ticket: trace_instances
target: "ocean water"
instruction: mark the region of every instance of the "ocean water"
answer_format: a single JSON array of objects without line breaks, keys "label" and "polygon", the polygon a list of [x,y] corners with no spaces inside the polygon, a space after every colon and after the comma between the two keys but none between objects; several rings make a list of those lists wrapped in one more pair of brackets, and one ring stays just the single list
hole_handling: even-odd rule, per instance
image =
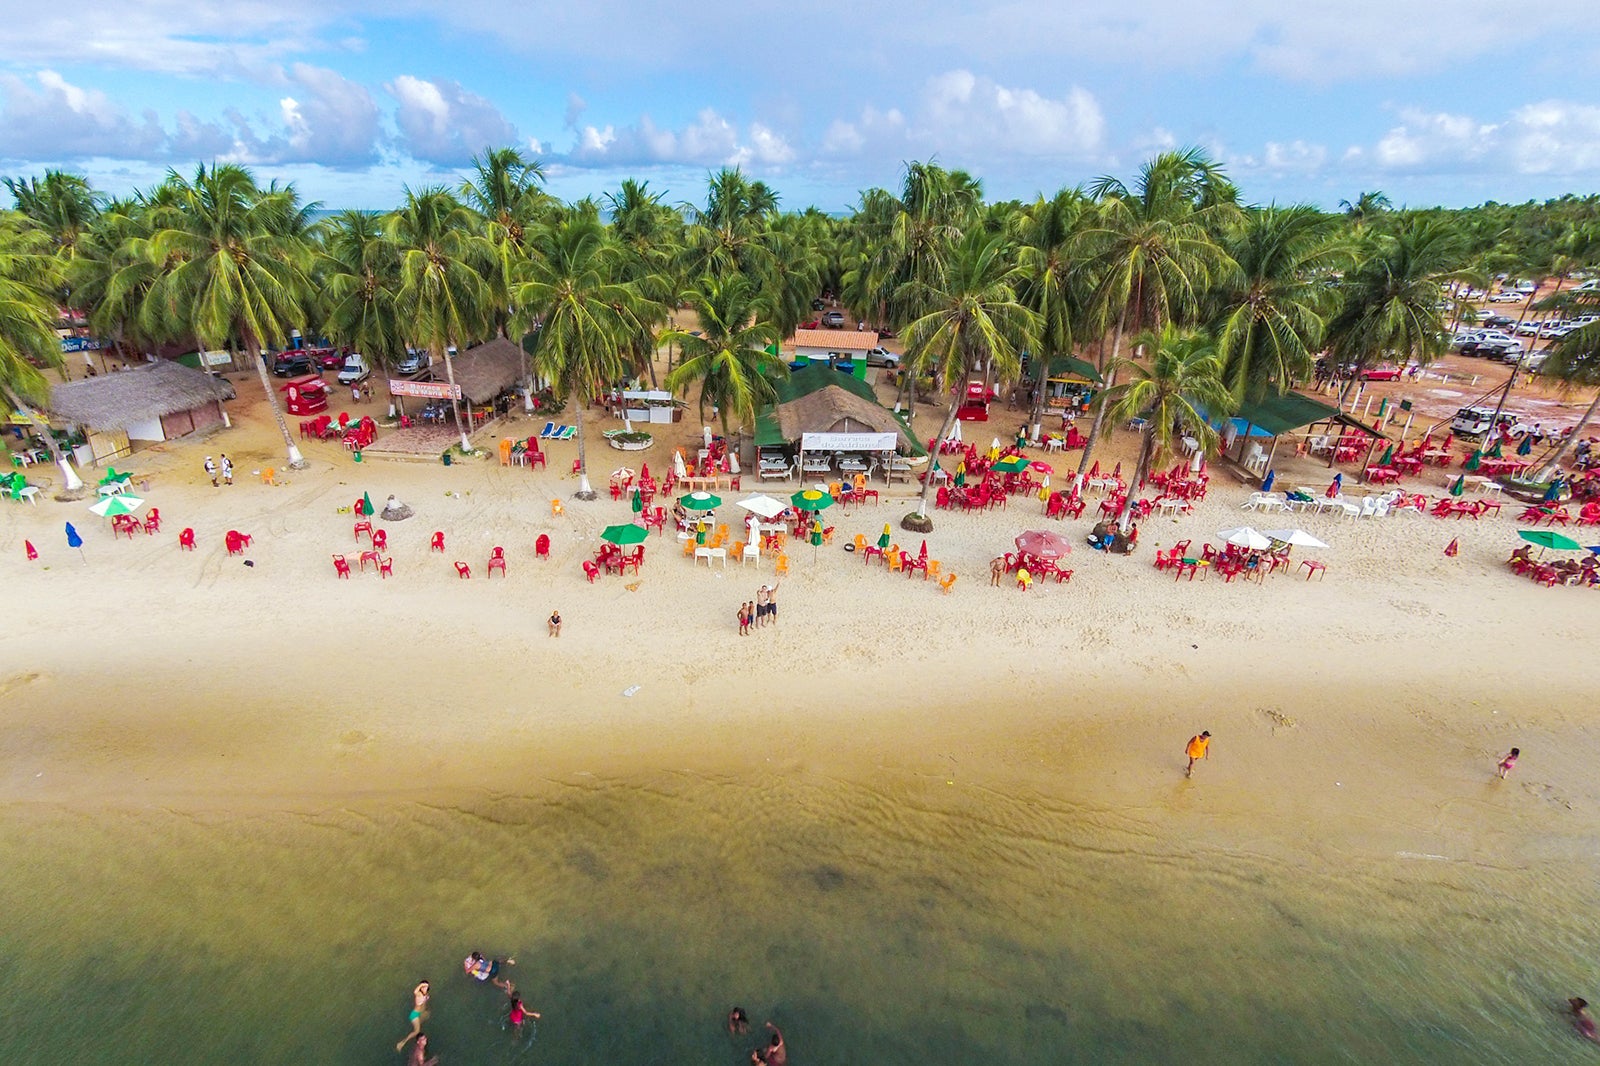
[{"label": "ocean water", "polygon": [[[764,1019],[784,1028],[795,1064],[1053,1063],[1518,1063],[1568,1061],[1585,1052],[1558,1014],[1561,1002],[1595,979],[1596,883],[1594,864],[1557,848],[1539,861],[1463,862],[1417,854],[1378,856],[1189,830],[1156,813],[1070,804],[1019,786],[1013,791],[928,777],[657,773],[531,787],[527,796],[372,797],[314,812],[229,813],[9,805],[0,839],[1,1062],[38,1064],[395,1063],[415,981],[432,980],[431,1050],[455,1064],[744,1064]],[[543,1021],[520,1041],[501,1026],[504,996],[463,976],[459,961],[470,949],[517,957],[509,973]],[[731,1040],[720,1025],[734,1003],[750,1012],[753,1034]]]}]

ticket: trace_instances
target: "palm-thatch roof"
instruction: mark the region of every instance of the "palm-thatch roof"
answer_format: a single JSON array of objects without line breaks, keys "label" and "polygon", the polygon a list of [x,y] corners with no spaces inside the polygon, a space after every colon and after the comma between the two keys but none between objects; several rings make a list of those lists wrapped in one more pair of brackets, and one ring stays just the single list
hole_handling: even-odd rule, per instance
[{"label": "palm-thatch roof", "polygon": [[234,399],[237,395],[233,385],[225,380],[168,360],[158,360],[144,366],[52,386],[48,412],[56,419],[84,426],[96,431],[115,431],[175,413],[205,407],[215,402]]},{"label": "palm-thatch roof", "polygon": [[[519,345],[504,338],[497,338],[474,347],[453,358],[455,379],[464,399],[473,404],[487,404],[516,383],[521,375],[523,351]],[[443,368],[436,368],[434,377],[439,377]]]},{"label": "palm-thatch roof", "polygon": [[831,384],[776,407],[777,425],[784,439],[792,441],[798,439],[805,433],[833,432],[838,433],[896,433],[902,442],[913,448],[916,444],[893,414],[878,404],[835,384]]}]

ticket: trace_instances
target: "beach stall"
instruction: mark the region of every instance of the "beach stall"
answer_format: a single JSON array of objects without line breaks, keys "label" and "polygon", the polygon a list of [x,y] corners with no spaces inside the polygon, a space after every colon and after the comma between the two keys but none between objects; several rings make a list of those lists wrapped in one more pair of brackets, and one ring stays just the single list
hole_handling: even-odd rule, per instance
[{"label": "beach stall", "polygon": [[1087,414],[1094,398],[1103,384],[1103,378],[1090,362],[1071,356],[1058,356],[1049,360],[1044,383],[1045,393],[1045,409],[1070,417]]},{"label": "beach stall", "polygon": [[820,477],[835,473],[846,477],[880,468],[887,474],[896,452],[918,456],[924,452],[894,414],[879,404],[870,386],[855,378],[818,364],[793,372],[787,380],[775,384],[779,402],[764,409],[756,420],[756,444],[763,456],[782,453],[794,456],[802,478]]},{"label": "beach stall", "polygon": [[[523,352],[519,345],[504,338],[495,339],[469,349],[453,358],[455,381],[466,407],[462,415],[474,429],[508,413],[518,397],[517,386],[522,376]],[[436,377],[442,377],[445,372],[442,364],[434,368]]]},{"label": "beach stall", "polygon": [[74,458],[82,465],[129,455],[136,443],[158,443],[229,424],[223,404],[237,396],[234,387],[228,381],[168,360],[159,360],[129,370],[53,385],[48,411],[53,422],[79,427],[85,443],[74,450]]},{"label": "beach stall", "polygon": [[285,394],[284,403],[287,413],[295,415],[310,415],[327,409],[328,405],[329,387],[319,374],[309,374],[289,379],[279,387]]}]

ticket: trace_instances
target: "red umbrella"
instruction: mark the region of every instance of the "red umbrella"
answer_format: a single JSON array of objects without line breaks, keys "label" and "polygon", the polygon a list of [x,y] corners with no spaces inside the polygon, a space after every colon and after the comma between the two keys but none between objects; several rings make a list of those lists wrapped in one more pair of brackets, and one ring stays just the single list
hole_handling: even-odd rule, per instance
[{"label": "red umbrella", "polygon": [[1072,550],[1070,542],[1060,535],[1048,531],[1030,530],[1019,535],[1014,542],[1020,552],[1040,559],[1053,560],[1068,554]]},{"label": "red umbrella", "polygon": [[1450,557],[1454,557],[1458,554],[1459,548],[1457,539],[1454,539],[1445,547],[1444,552],[1445,556]]},{"label": "red umbrella", "polygon": [[647,463],[642,463],[641,465],[640,476],[639,474],[641,480],[648,480],[650,476]]},{"label": "red umbrella", "polygon": [[1096,460],[1089,471],[1087,477],[1092,478],[1100,477],[1100,464],[1098,460]]},{"label": "red umbrella", "polygon": [[26,557],[29,561],[38,559],[37,551],[30,541],[25,540]]},{"label": "red umbrella", "polygon": [[920,558],[926,560],[928,553],[928,546],[926,540],[924,539],[921,544],[919,556]]},{"label": "red umbrella", "polygon": [[1118,461],[1112,474],[1112,477],[1116,478],[1120,478],[1122,465],[1120,461]]}]

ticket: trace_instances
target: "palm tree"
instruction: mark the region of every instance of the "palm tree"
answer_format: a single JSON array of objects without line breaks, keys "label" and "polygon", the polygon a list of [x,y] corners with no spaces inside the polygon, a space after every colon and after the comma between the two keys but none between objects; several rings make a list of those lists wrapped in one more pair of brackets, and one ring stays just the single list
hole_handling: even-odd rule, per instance
[{"label": "palm tree", "polygon": [[1341,200],[1339,206],[1353,227],[1360,231],[1378,217],[1392,210],[1392,202],[1382,191],[1361,192],[1355,201]]},{"label": "palm tree", "polygon": [[290,328],[304,320],[304,306],[310,291],[306,270],[311,252],[295,221],[302,213],[293,187],[260,189],[246,169],[228,163],[199,167],[191,180],[169,171],[161,205],[153,209],[154,232],[141,246],[145,255],[160,270],[141,306],[141,325],[146,334],[196,340],[204,347],[241,345],[255,366],[268,402],[287,447],[290,467],[299,468],[306,464],[291,435],[261,354],[263,345],[283,344]]},{"label": "palm tree", "polygon": [[16,210],[47,233],[60,251],[70,258],[78,238],[94,221],[99,209],[99,198],[87,179],[79,175],[56,170],[47,170],[42,178],[19,179],[5,178],[3,182],[14,198]]},{"label": "palm tree", "polygon": [[[942,389],[948,392],[955,383],[964,382],[979,361],[995,366],[997,380],[1013,380],[1020,365],[1020,352],[1036,346],[1040,328],[1039,315],[1019,301],[1017,290],[1026,277],[1011,257],[1007,239],[975,230],[962,239],[935,283],[913,282],[919,290],[905,296],[909,304],[928,309],[906,327],[907,357],[912,374],[931,372]],[[926,511],[935,480],[927,477],[917,511],[903,520],[904,527],[926,533],[933,527]],[[956,418],[959,401],[950,396],[946,418],[936,440],[946,438]]]},{"label": "palm tree", "polygon": [[411,342],[426,347],[433,359],[443,359],[452,395],[452,409],[463,452],[472,450],[461,415],[459,389],[454,378],[453,349],[479,340],[491,330],[495,290],[485,275],[493,269],[494,251],[489,241],[475,232],[472,213],[442,187],[429,187],[418,190],[406,189],[406,203],[385,219],[384,234],[396,247],[399,259],[399,285],[394,297],[404,332]]},{"label": "palm tree", "polygon": [[88,228],[75,242],[73,256],[65,263],[69,306],[84,311],[88,324],[98,337],[111,340],[115,346],[130,342],[137,348],[152,348],[156,338],[143,336],[140,320],[142,305],[161,273],[164,265],[153,261],[147,253],[147,240],[153,231],[150,213],[139,200],[108,201]]},{"label": "palm tree", "polygon": [[738,167],[727,167],[709,176],[706,208],[701,209],[693,205],[685,205],[691,224],[682,258],[683,274],[690,277],[738,272],[759,278],[771,265],[771,253],[763,240],[764,222],[778,207],[778,195],[762,182],[749,180]]},{"label": "palm tree", "polygon": [[[1233,398],[1222,380],[1223,364],[1214,340],[1202,331],[1180,331],[1169,323],[1159,331],[1144,332],[1135,338],[1135,348],[1144,352],[1145,362],[1123,358],[1120,368],[1129,375],[1128,380],[1105,393],[1114,419],[1143,419],[1140,451],[1130,486],[1142,485],[1156,461],[1164,463],[1180,430],[1194,434],[1207,449],[1218,436],[1208,421],[1232,412]],[[1127,492],[1119,522],[1125,532],[1131,521],[1135,490]]]},{"label": "palm tree", "polygon": [[[487,238],[494,249],[497,268],[490,276],[495,288],[496,303],[494,317],[497,334],[506,335],[510,314],[508,296],[516,266],[526,254],[529,231],[557,205],[542,189],[546,174],[538,160],[527,160],[516,148],[504,147],[486,150],[471,161],[475,172],[460,186],[460,197],[483,218]],[[522,372],[524,386],[530,384],[528,360],[524,349]],[[531,387],[527,394],[531,404]]]},{"label": "palm tree", "polygon": [[[621,254],[620,277],[625,281],[633,283],[637,291],[660,310],[650,325],[654,328],[665,324],[669,316],[669,304],[676,304],[681,286],[675,281],[676,265],[683,250],[683,218],[676,210],[662,203],[660,195],[650,191],[646,181],[623,180],[617,193],[607,193],[603,199],[611,217],[611,237]],[[629,358],[639,373],[647,374],[653,384],[656,380],[654,343],[635,344]]]},{"label": "palm tree", "polygon": [[[1577,389],[1600,388],[1600,323],[1592,323],[1559,340],[1552,348],[1551,354],[1539,370],[1540,375],[1555,381],[1563,393],[1569,393]],[[1600,408],[1600,390],[1571,432],[1533,478],[1533,482],[1546,482],[1555,476],[1568,450],[1580,439]],[[1593,294],[1577,294],[1586,297]]]},{"label": "palm tree", "polygon": [[632,349],[660,309],[639,293],[636,283],[620,280],[621,255],[598,220],[586,213],[577,213],[537,232],[512,294],[521,326],[542,323],[533,340],[533,358],[538,374],[554,383],[560,395],[577,403],[580,488],[575,496],[587,500],[596,497],[587,478],[585,411],[596,391],[621,376],[629,368],[625,352]]},{"label": "palm tree", "polygon": [[1357,267],[1345,274],[1339,285],[1341,304],[1330,319],[1326,332],[1330,353],[1337,364],[1366,368],[1383,359],[1428,361],[1442,352],[1446,345],[1439,303],[1438,278],[1453,270],[1459,261],[1459,237],[1447,220],[1410,218],[1401,221],[1391,233],[1373,237],[1361,250]]},{"label": "palm tree", "polygon": [[776,399],[774,381],[788,376],[786,364],[769,350],[782,337],[778,327],[767,318],[771,309],[748,278],[735,274],[722,278],[705,276],[697,289],[684,294],[683,301],[695,312],[700,327],[699,334],[671,329],[661,338],[681,345],[685,358],[664,380],[669,389],[685,391],[691,383],[699,386],[699,409],[702,422],[708,400],[717,407],[724,436],[728,436],[731,415],[743,425],[753,426],[759,410]]},{"label": "palm tree", "polygon": [[323,225],[323,240],[316,267],[322,330],[331,340],[367,354],[375,365],[390,366],[404,350],[405,338],[396,301],[400,258],[396,246],[385,238],[381,217],[362,210],[343,210]]},{"label": "palm tree", "polygon": [[[1162,153],[1145,164],[1132,188],[1109,176],[1093,183],[1089,193],[1100,201],[1097,220],[1084,231],[1083,242],[1095,280],[1093,307],[1100,320],[1113,326],[1113,339],[1108,364],[1101,369],[1108,387],[1114,386],[1124,335],[1195,319],[1205,293],[1237,267],[1212,236],[1238,218],[1234,189],[1219,174],[1217,167],[1197,149]],[[1108,410],[1103,401],[1098,406],[1077,472],[1078,482],[1085,476]]]},{"label": "palm tree", "polygon": [[823,251],[826,235],[821,231],[821,220],[806,215],[784,214],[771,219],[766,230],[765,242],[772,254],[767,270],[760,280],[768,311],[779,338],[792,336],[802,321],[812,315],[811,302],[822,289],[822,279],[827,260]]},{"label": "palm tree", "polygon": [[1332,218],[1309,206],[1270,207],[1250,212],[1223,245],[1238,268],[1214,292],[1213,329],[1227,387],[1237,400],[1257,400],[1270,393],[1279,394],[1310,376],[1333,298],[1330,275],[1349,258],[1345,246],[1332,239]]},{"label": "palm tree", "polygon": [[[61,361],[61,345],[56,332],[57,309],[56,298],[62,283],[62,273],[49,236],[18,214],[0,211],[0,389],[13,405],[19,400],[47,406],[50,392],[48,381],[35,365],[58,366]],[[66,492],[76,492],[84,485],[47,426],[44,436],[52,457],[63,474]]]},{"label": "palm tree", "polygon": [[1072,353],[1075,327],[1080,328],[1086,315],[1088,279],[1080,259],[1074,254],[1087,219],[1091,216],[1091,206],[1080,189],[1063,189],[1047,202],[1041,197],[1028,211],[1022,223],[1020,259],[1026,279],[1021,288],[1023,302],[1040,316],[1040,351],[1034,354],[1036,365],[1033,402],[1029,420],[1033,436],[1037,438],[1041,428],[1051,360]]}]

